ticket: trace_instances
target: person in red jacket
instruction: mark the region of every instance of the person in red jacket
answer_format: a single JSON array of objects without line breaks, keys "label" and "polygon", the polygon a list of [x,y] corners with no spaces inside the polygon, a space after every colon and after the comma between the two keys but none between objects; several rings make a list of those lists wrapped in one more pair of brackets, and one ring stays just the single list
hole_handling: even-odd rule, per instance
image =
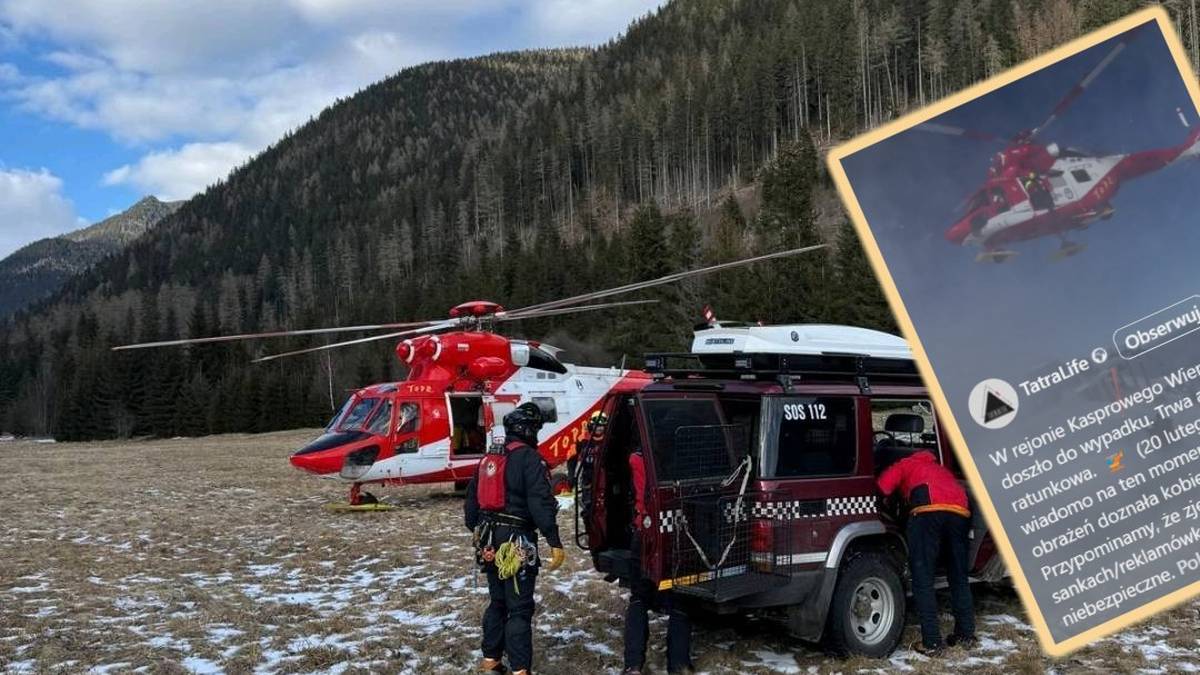
[{"label": "person in red jacket", "polygon": [[878,487],[886,497],[898,492],[907,503],[910,512],[906,528],[914,600],[921,624],[922,640],[912,647],[922,653],[935,653],[943,647],[934,588],[935,569],[942,549],[948,553],[947,574],[955,625],[953,634],[945,640],[945,644],[967,646],[975,642],[974,610],[968,577],[968,547],[970,515],[966,493],[953,474],[939,463],[931,452],[922,450],[914,453],[889,466],[878,478]]},{"label": "person in red jacket", "polygon": [[642,578],[640,562],[641,530],[649,525],[646,507],[646,475],[644,458],[640,448],[634,447],[628,458],[631,480],[633,515],[631,539],[631,552],[633,567],[625,624],[624,666],[623,675],[642,675],[646,655],[649,625],[649,612],[652,607],[668,614],[667,643],[668,674],[695,673],[690,657],[691,626],[689,617],[679,603],[673,602],[670,592],[659,592],[650,581]]}]

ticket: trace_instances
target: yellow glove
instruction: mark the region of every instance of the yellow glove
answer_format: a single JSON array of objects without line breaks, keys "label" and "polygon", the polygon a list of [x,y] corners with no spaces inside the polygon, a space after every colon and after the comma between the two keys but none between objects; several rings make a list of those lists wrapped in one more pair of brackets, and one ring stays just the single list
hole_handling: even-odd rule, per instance
[{"label": "yellow glove", "polygon": [[564,549],[560,548],[551,548],[551,559],[547,567],[547,571],[553,572],[560,568],[566,560],[566,555]]}]

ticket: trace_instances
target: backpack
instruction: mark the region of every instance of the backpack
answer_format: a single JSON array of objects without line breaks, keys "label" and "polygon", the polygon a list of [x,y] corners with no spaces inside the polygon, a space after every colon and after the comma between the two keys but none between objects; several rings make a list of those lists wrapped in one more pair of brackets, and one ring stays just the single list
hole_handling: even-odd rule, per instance
[{"label": "backpack", "polygon": [[507,460],[512,451],[523,446],[523,443],[514,441],[508,444],[499,452],[489,452],[481,462],[478,470],[477,491],[477,497],[480,508],[486,511],[502,512],[505,508],[506,502],[505,475]]}]

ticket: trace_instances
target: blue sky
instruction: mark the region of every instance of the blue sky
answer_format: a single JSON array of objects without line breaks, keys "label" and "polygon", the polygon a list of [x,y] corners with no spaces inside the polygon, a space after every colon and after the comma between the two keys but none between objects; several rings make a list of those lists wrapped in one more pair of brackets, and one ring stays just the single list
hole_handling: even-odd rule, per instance
[{"label": "blue sky", "polygon": [[57,0],[0,0],[0,257],[33,240],[65,232],[122,210],[145,194],[176,200],[191,196],[335,100],[408,66],[428,61],[516,49],[601,43],[618,34],[634,19],[656,8],[663,0]]}]

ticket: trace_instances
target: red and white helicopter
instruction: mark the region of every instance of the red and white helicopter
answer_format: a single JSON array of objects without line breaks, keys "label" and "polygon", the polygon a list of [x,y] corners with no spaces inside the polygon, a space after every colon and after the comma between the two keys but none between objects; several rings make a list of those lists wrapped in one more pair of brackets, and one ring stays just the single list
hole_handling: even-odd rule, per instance
[{"label": "red and white helicopter", "polygon": [[[1200,128],[1190,131],[1180,145],[1131,153],[1097,156],[1053,143],[1043,144],[1036,139],[1050,125],[1058,119],[1136,36],[1137,30],[1119,42],[1059,101],[1043,124],[1006,139],[999,135],[935,123],[921,124],[918,129],[976,140],[1007,143],[1005,148],[993,156],[985,181],[965,202],[965,214],[945,232],[945,238],[954,244],[980,247],[976,260],[1003,262],[1018,253],[1006,247],[1015,242],[1056,235],[1063,241],[1053,258],[1060,259],[1079,253],[1085,245],[1066,239],[1069,231],[1087,229],[1093,222],[1110,219],[1115,210],[1111,202],[1124,182],[1161,169],[1173,163],[1200,155]],[[1188,124],[1181,110],[1175,111],[1186,129]]]},{"label": "red and white helicopter", "polygon": [[[383,334],[261,357],[259,362],[380,340],[399,339],[395,354],[409,369],[404,381],[366,386],[353,393],[320,436],[291,455],[290,464],[309,473],[350,483],[349,509],[377,509],[377,498],[361,489],[366,484],[400,485],[438,483],[465,484],[491,443],[502,442],[504,414],[528,400],[538,404],[548,419],[540,435],[539,451],[553,470],[573,456],[576,442],[585,437],[589,418],[610,391],[638,391],[652,380],[646,373],[634,370],[582,366],[560,362],[557,349],[539,342],[507,338],[491,330],[498,323],[646,304],[649,300],[582,304],[758,262],[789,257],[824,247],[820,244],[668,275],[660,278],[512,310],[488,301],[465,302],[451,309],[447,320],[299,330],[175,340],[120,346],[115,350],[200,344],[238,340],[359,331],[392,330]],[[557,475],[556,490],[565,487],[565,475]]]}]

